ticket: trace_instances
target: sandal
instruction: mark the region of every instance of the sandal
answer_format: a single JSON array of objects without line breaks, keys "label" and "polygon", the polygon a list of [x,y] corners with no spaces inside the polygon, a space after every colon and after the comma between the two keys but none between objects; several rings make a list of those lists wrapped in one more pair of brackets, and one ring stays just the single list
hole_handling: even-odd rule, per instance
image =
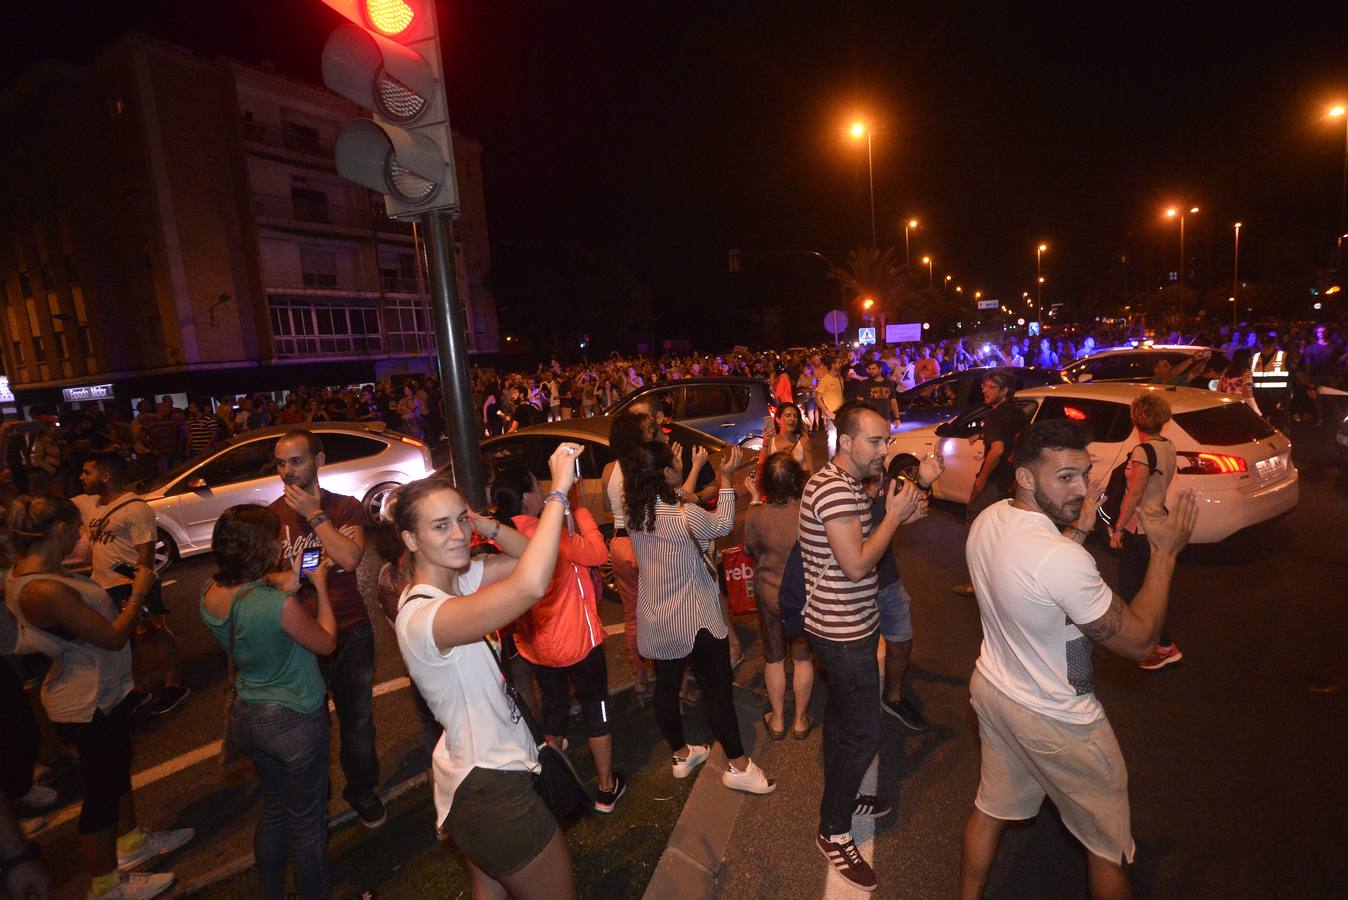
[{"label": "sandal", "polygon": [[772,714],[771,711],[766,711],[763,715],[762,720],[769,737],[774,741],[781,741],[785,739],[787,733],[785,728],[778,730],[773,729],[770,723]]},{"label": "sandal", "polygon": [[971,597],[975,595],[974,587],[970,584],[961,584],[953,587],[952,590],[956,595],[967,597]]},{"label": "sandal", "polygon": [[812,731],[816,723],[812,716],[808,714],[805,717],[806,724],[804,730],[798,730],[793,727],[791,731],[792,738],[798,741],[802,741],[806,740]]}]

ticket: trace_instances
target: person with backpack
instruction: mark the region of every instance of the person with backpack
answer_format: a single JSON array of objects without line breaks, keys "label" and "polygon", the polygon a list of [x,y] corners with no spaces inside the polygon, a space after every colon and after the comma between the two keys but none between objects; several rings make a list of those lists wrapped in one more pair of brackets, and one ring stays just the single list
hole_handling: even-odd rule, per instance
[{"label": "person with backpack", "polygon": [[[1129,452],[1125,466],[1125,489],[1110,537],[1110,546],[1120,551],[1119,595],[1130,605],[1141,589],[1150,561],[1150,544],[1146,536],[1147,522],[1163,520],[1167,514],[1165,499],[1177,467],[1177,455],[1174,445],[1160,433],[1173,414],[1167,400],[1155,391],[1148,391],[1133,400],[1129,412],[1140,441]],[[1138,664],[1144,670],[1156,670],[1181,661],[1183,656],[1163,624],[1157,646],[1148,659]]]},{"label": "person with backpack", "polygon": [[[596,584],[591,570],[608,559],[608,549],[591,513],[581,505],[572,506],[576,531],[562,533],[554,575],[541,599],[515,622],[514,643],[521,656],[530,663],[542,693],[540,723],[549,741],[560,748],[565,731],[573,689],[582,712],[587,740],[596,769],[597,791],[594,810],[610,814],[627,788],[624,776],[613,769],[608,710],[608,675],[603,643],[606,634],[596,606]],[[537,529],[545,495],[535,477],[520,465],[499,469],[491,485],[491,499],[503,528],[492,540],[514,539],[520,553]]]}]

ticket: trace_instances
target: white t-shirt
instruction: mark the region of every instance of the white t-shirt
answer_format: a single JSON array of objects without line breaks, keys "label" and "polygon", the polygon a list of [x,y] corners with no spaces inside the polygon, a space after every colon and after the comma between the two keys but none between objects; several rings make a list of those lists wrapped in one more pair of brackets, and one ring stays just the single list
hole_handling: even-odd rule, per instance
[{"label": "white t-shirt", "polygon": [[[81,494],[74,497],[73,501],[79,509],[90,541],[92,579],[104,589],[131,583],[131,579],[113,570],[112,566],[121,561],[135,566],[139,558],[137,545],[155,540],[157,527],[154,513],[147,503],[137,500],[134,492],[125,492],[105,505],[99,506],[97,495]],[[111,519],[105,522],[110,511]]]},{"label": "white t-shirt", "polygon": [[624,477],[621,464],[615,462],[609,481],[606,487],[607,498],[613,515],[613,524],[615,529],[625,529],[626,512],[624,502]]},{"label": "white t-shirt", "polygon": [[975,668],[1009,698],[1047,717],[1073,724],[1089,724],[1105,715],[1093,691],[1091,652],[1094,644],[1073,623],[1090,623],[1108,611],[1113,593],[1102,579],[1093,558],[1082,546],[1063,536],[1047,515],[1017,508],[1007,499],[990,506],[973,522],[966,545],[967,560],[978,602],[984,638]]},{"label": "white t-shirt", "polygon": [[[442,822],[449,812],[456,789],[473,768],[538,772],[537,751],[525,722],[512,714],[501,671],[491,649],[481,640],[440,652],[432,636],[432,621],[442,603],[453,600],[453,596],[427,584],[411,584],[403,591],[395,624],[398,645],[411,678],[444,732],[432,755],[437,822]],[[459,579],[459,589],[466,594],[477,590],[482,580],[483,562],[477,559]]]}]

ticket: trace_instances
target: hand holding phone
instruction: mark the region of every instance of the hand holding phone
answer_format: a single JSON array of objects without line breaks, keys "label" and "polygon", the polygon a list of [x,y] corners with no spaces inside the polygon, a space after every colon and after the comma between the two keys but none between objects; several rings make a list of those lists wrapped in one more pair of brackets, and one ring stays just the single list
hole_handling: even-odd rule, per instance
[{"label": "hand holding phone", "polygon": [[321,560],[322,553],[321,548],[307,548],[302,551],[299,570],[301,578],[307,578],[319,567]]}]

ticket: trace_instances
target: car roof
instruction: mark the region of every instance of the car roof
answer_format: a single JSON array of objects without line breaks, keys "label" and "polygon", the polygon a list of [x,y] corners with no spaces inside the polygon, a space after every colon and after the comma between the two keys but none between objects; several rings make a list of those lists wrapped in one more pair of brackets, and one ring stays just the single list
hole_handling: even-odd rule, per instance
[{"label": "car roof", "polygon": [[401,434],[389,428],[381,420],[371,422],[318,422],[278,425],[249,430],[230,439],[228,444],[232,445],[274,435],[278,436],[294,431],[311,431],[317,433],[339,432],[364,434],[372,436],[386,436],[391,439]]},{"label": "car roof", "polygon": [[[494,436],[485,440],[483,444],[494,443],[508,437],[515,437],[523,435],[544,435],[590,439],[600,438],[606,441],[610,436],[614,420],[611,416],[602,415],[586,418],[575,418],[543,423],[523,428],[509,434]],[[694,433],[707,441],[725,443],[715,436],[708,435],[679,422],[668,422],[666,426],[675,426]]]},{"label": "car roof", "polygon": [[1145,344],[1145,345],[1115,347],[1102,350],[1067,365],[1069,366],[1079,363],[1101,358],[1129,354],[1144,354],[1152,352],[1187,352],[1196,353],[1200,351],[1215,352],[1214,348],[1198,345]]},{"label": "car roof", "polygon": [[1004,372],[1024,377],[1025,375],[1040,376],[1061,381],[1064,377],[1059,369],[1029,366],[1024,367],[1002,366],[983,366],[947,373],[923,382],[902,392],[900,396],[927,388],[934,384],[955,380],[973,375],[985,376],[995,372]]},{"label": "car roof", "polygon": [[1103,400],[1127,404],[1144,393],[1161,393],[1169,403],[1175,414],[1243,401],[1230,396],[1199,388],[1175,387],[1129,382],[1101,382],[1097,383],[1055,385],[1023,389],[1014,395],[1018,398],[1036,398],[1054,396],[1071,398]]},{"label": "car roof", "polygon": [[653,389],[692,385],[719,384],[745,385],[750,384],[764,384],[763,380],[758,378],[738,376],[698,376],[689,378],[669,379],[647,384],[626,396],[630,397]]}]

